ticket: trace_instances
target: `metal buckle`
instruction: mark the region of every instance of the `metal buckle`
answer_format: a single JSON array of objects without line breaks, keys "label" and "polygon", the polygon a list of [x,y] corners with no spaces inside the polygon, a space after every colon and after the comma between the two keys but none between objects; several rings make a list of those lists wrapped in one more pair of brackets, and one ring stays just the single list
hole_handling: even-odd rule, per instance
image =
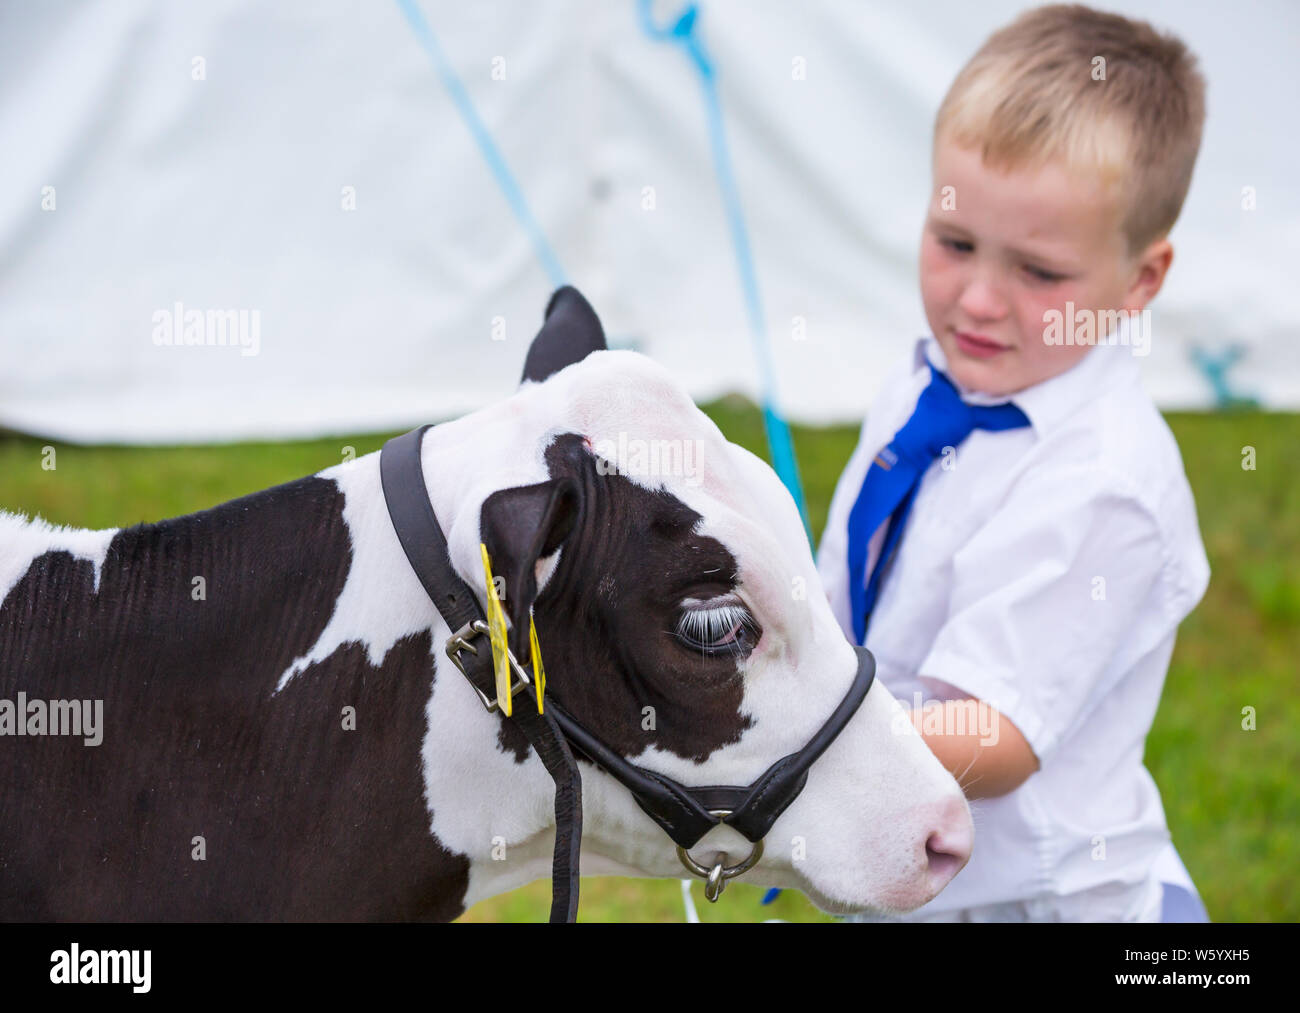
[{"label": "metal buckle", "polygon": [[[463,649],[477,656],[478,650],[470,641],[475,637],[488,634],[489,630],[488,624],[483,620],[472,620],[453,634],[446,642],[446,654],[467,679],[489,713],[499,710],[499,700],[488,696],[471,680],[459,655]],[[525,685],[531,685],[531,681],[507,646],[506,653],[517,680],[510,688],[510,695],[512,700]]]},{"label": "metal buckle", "polygon": [[[732,866],[726,866],[720,858],[710,870],[696,862],[685,848],[677,845],[677,855],[684,866],[692,873],[706,880],[705,887],[705,896],[711,902],[716,902],[725,888],[727,880],[738,877],[753,867],[760,859],[763,853],[763,840],[754,844],[750,854],[742,862]],[[719,826],[724,822],[722,818],[732,814],[733,810],[709,810],[711,816],[719,817]]]}]

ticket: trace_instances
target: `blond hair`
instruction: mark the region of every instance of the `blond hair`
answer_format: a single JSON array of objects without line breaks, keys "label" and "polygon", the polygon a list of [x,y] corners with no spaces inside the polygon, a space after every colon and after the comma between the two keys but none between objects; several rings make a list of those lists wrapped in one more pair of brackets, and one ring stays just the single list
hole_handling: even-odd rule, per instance
[{"label": "blond hair", "polygon": [[960,146],[980,150],[985,164],[996,170],[1030,167],[1061,159],[1069,169],[1095,175],[1118,202],[1121,227],[1131,256],[1168,233],[1179,215],[1187,193],[1200,144],[1205,112],[1205,83],[1194,56],[1176,36],[1159,34],[1150,24],[1076,5],[1056,5],[1032,9],[989,37],[955,78],[936,115],[934,140],[947,139]]}]

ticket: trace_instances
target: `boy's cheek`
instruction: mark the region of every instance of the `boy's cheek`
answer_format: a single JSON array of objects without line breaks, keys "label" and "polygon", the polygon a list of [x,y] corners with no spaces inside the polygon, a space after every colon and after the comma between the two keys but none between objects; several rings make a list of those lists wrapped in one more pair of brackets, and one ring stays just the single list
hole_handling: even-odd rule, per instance
[{"label": "boy's cheek", "polygon": [[1039,324],[1038,329],[1028,334],[1022,352],[1023,374],[1020,385],[1022,387],[1045,381],[1066,372],[1083,359],[1092,346],[1085,344],[1048,344],[1043,337],[1044,324]]},{"label": "boy's cheek", "polygon": [[920,260],[920,285],[923,304],[928,314],[942,309],[954,301],[954,290],[959,289],[959,279],[951,264],[947,263],[943,256],[930,251],[928,245],[923,248]]},{"label": "boy's cheek", "polygon": [[1062,347],[1047,343],[1046,337],[1051,319],[1063,319],[1067,306],[1067,302],[1075,301],[1076,291],[1067,287],[1057,286],[1051,295],[1028,298],[1022,306],[1021,315],[1021,329],[1025,344],[1049,358],[1053,353],[1061,351]]},{"label": "boy's cheek", "polygon": [[926,275],[933,274],[937,266],[938,256],[942,249],[936,240],[927,232],[923,234],[920,245],[919,260],[923,280]]}]

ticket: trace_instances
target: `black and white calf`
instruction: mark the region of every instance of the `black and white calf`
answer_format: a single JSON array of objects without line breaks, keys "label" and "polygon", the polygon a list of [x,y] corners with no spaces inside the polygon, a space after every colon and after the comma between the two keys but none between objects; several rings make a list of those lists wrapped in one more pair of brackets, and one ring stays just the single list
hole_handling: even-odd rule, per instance
[{"label": "black and white calf", "polygon": [[[489,713],[441,650],[450,633],[404,557],[384,503],[377,453],[190,516],[113,531],[72,530],[0,513],[0,918],[28,920],[452,919],[476,901],[550,874],[553,784],[514,726]],[[426,432],[421,452],[426,484],[456,571],[485,599],[479,543],[496,531],[544,523],[508,491],[559,482],[578,491],[563,532],[537,532],[537,558],[493,558],[500,571],[534,574],[535,601],[506,600],[513,625],[533,606],[552,699],[626,757],[687,784],[748,784],[777,758],[802,747],[838,704],[856,671],[856,656],[830,614],[793,501],[768,466],[724,437],[661,367],[634,352],[605,350],[599,321],[574,289],[554,296],[517,392],[507,400]],[[763,858],[746,881],[801,889],[826,911],[911,909],[934,897],[970,856],[971,820],[962,793],[878,684],[771,830]],[[583,873],[680,877],[674,846],[620,784],[584,762]],[[102,701],[98,746],[59,733],[52,701]],[[747,855],[750,846],[730,827],[717,827],[694,854]]]}]

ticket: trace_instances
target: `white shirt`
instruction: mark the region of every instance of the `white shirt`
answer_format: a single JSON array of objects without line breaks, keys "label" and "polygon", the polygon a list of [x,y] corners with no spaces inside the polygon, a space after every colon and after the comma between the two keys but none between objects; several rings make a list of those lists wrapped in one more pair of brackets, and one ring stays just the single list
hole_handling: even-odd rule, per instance
[{"label": "white shirt", "polygon": [[[1040,761],[1040,769],[1006,796],[971,802],[976,831],[972,859],[943,892],[909,919],[1158,920],[1161,888],[1153,866],[1170,841],[1159,792],[1142,761],[1145,740],[1157,708],[1178,625],[1202,597],[1210,576],[1191,493],[1174,437],[1140,384],[1138,364],[1127,344],[1097,345],[1068,371],[1010,397],[1029,417],[1030,427],[998,432],[975,430],[948,459],[936,459],[924,476],[893,562],[885,575],[865,638],[878,663],[878,678],[906,705],[967,695],[986,702],[1016,725]],[[837,620],[853,640],[848,591],[847,519],[872,459],[908,419],[930,378],[926,358],[945,370],[944,354],[933,338],[924,338],[887,379],[835,490],[818,556],[819,571]],[[869,545],[868,577],[883,539],[883,525]],[[968,403],[995,403],[997,399],[961,391]]]}]

